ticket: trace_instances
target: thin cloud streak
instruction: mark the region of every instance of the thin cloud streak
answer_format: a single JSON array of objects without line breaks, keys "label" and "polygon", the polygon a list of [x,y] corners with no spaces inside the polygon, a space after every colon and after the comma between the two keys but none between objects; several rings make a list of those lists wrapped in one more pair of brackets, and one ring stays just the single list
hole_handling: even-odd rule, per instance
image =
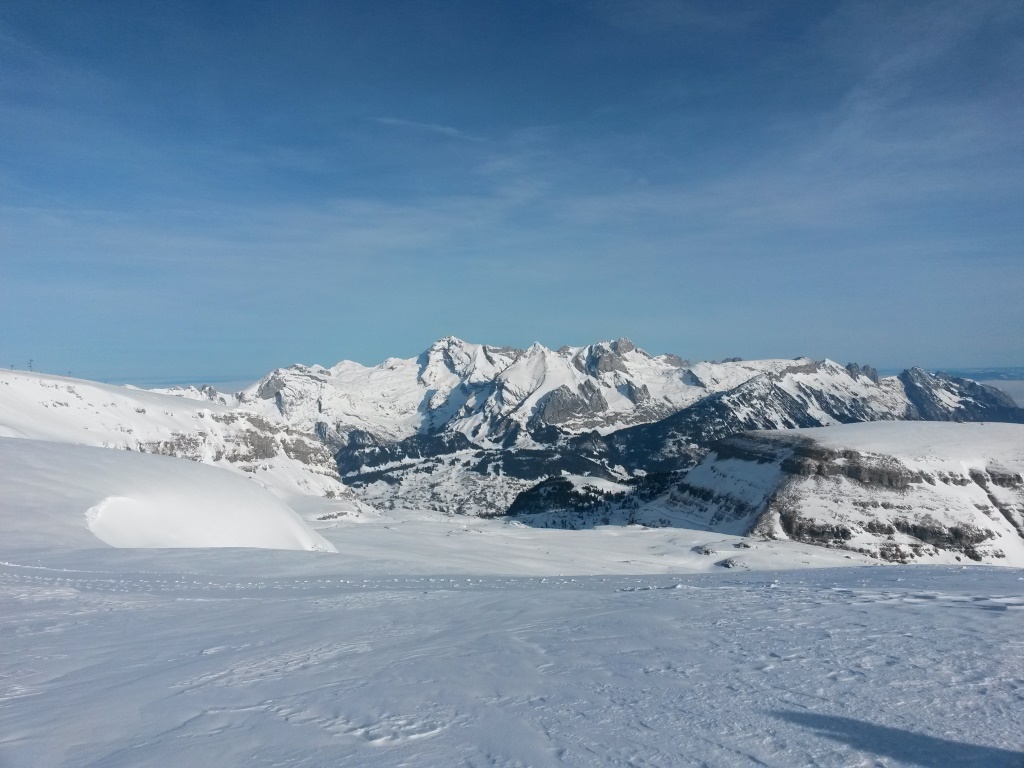
[{"label": "thin cloud streak", "polygon": [[382,125],[391,126],[432,133],[447,137],[475,143],[486,143],[486,139],[466,132],[453,127],[434,123],[421,122],[403,119],[386,117],[370,117],[372,121]]}]

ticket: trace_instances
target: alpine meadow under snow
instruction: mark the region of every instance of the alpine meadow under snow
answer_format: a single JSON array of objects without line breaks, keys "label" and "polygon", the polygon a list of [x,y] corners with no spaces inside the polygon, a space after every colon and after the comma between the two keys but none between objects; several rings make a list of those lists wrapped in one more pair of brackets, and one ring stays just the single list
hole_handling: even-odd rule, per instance
[{"label": "alpine meadow under snow", "polygon": [[238,395],[196,389],[149,391],[18,371],[0,371],[0,638],[0,765],[162,765],[559,766],[1024,765],[1019,723],[1024,701],[1024,656],[1019,638],[1024,600],[1024,427],[1012,400],[966,379],[914,371],[881,378],[871,368],[808,359],[701,363],[648,355],[624,340],[562,350],[494,348],[444,338],[417,359],[279,369]]}]

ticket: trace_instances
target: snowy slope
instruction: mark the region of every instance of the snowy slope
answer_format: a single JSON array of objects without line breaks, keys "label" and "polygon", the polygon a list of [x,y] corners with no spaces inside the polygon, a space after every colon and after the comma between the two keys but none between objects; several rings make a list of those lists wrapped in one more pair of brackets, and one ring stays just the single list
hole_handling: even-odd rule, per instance
[{"label": "snowy slope", "polygon": [[811,429],[748,433],[723,440],[698,466],[688,472],[670,496],[670,506],[694,525],[730,533],[793,539],[868,553],[888,560],[939,562],[967,560],[1024,566],[1024,425],[991,423],[875,422]]},{"label": "snowy slope", "polygon": [[131,548],[206,547],[243,547],[335,551],[334,547],[307,526],[297,514],[276,497],[237,473],[167,457],[33,440],[0,438],[0,526],[6,547],[16,552],[31,549],[85,549],[106,545]]},{"label": "snowy slope", "polygon": [[161,454],[211,464],[245,474],[282,494],[311,494],[319,496],[351,496],[341,483],[331,453],[312,435],[305,435],[236,405],[41,374],[2,370],[0,374],[0,437],[16,437]]}]

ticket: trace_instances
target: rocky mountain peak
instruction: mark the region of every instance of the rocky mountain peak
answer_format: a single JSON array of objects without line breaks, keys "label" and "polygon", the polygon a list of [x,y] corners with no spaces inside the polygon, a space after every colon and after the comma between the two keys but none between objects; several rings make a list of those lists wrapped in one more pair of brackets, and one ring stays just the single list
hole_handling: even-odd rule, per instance
[{"label": "rocky mountain peak", "polygon": [[449,336],[438,340],[416,359],[420,367],[418,380],[423,386],[441,390],[450,390],[461,382],[476,383],[492,379],[520,355],[520,351],[506,348],[488,347],[483,345],[470,343],[453,336]]},{"label": "rocky mountain peak", "polygon": [[588,375],[598,377],[602,374],[615,372],[628,373],[628,367],[624,357],[629,352],[637,351],[645,357],[651,357],[636,347],[629,339],[621,338],[613,341],[603,341],[580,349],[573,357],[573,364],[579,371]]},{"label": "rocky mountain peak", "polygon": [[852,377],[856,379],[862,376],[867,378],[877,384],[879,381],[879,375],[877,371],[874,367],[867,365],[860,365],[856,363],[850,362],[845,367]]},{"label": "rocky mountain peak", "polygon": [[433,342],[426,352],[426,354],[436,353],[453,352],[464,350],[469,347],[476,346],[464,340],[452,335],[448,335]]},{"label": "rocky mountain peak", "polygon": [[628,352],[636,350],[640,351],[632,341],[625,337],[620,337],[619,339],[611,343],[613,350],[620,354],[624,354]]}]

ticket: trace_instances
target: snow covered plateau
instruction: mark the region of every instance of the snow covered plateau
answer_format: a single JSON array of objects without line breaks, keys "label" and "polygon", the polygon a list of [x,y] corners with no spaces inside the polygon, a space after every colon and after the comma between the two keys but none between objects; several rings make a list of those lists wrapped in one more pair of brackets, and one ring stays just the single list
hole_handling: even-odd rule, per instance
[{"label": "snow covered plateau", "polygon": [[644,353],[625,340],[580,348],[509,350],[445,339],[412,361],[280,369],[238,395],[196,389],[155,392],[22,372],[0,374],[0,766],[810,766],[1024,766],[1024,424],[1012,400],[966,379],[911,370],[886,378],[865,367],[810,360],[698,363]]}]

